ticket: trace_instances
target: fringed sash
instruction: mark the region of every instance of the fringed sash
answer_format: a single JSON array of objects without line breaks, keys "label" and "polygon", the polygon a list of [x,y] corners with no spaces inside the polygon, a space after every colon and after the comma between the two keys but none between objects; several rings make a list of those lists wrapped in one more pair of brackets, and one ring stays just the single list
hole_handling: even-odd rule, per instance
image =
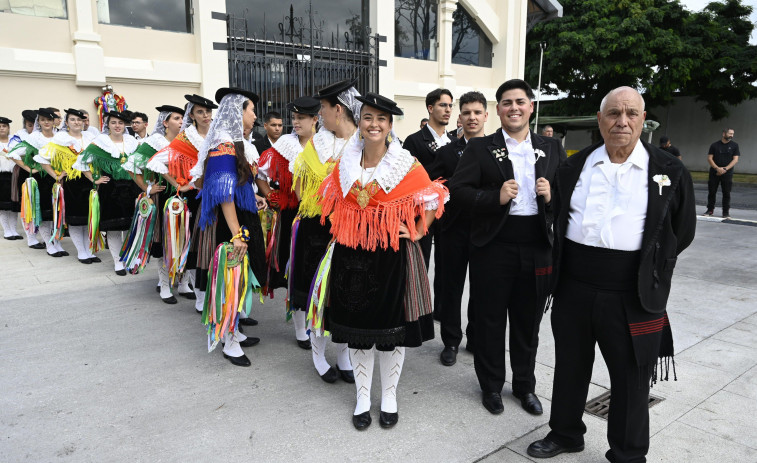
[{"label": "fringed sash", "polygon": [[270,148],[262,154],[258,164],[261,165],[270,164],[268,172],[270,178],[279,183],[279,189],[271,191],[270,200],[272,203],[276,203],[281,210],[297,208],[299,202],[296,195],[293,191],[293,176],[289,169],[289,161],[285,158],[274,148]]},{"label": "fringed sash", "polygon": [[308,218],[315,217],[321,214],[321,210],[319,190],[324,180],[334,166],[333,161],[321,162],[311,140],[307,144],[304,150],[297,158],[294,163],[292,181],[294,186],[299,185],[300,197],[299,214],[304,218]]}]

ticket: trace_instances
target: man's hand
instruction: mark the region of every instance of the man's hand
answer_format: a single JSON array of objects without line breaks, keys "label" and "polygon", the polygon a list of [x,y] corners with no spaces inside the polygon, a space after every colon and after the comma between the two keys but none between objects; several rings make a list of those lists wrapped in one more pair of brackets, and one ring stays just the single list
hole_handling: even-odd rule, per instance
[{"label": "man's hand", "polygon": [[503,183],[500,192],[500,204],[503,205],[507,204],[510,200],[515,198],[518,193],[518,185],[514,178]]},{"label": "man's hand", "polygon": [[542,177],[536,180],[536,194],[544,197],[545,204],[549,204],[551,201],[551,189],[549,181],[546,178]]}]

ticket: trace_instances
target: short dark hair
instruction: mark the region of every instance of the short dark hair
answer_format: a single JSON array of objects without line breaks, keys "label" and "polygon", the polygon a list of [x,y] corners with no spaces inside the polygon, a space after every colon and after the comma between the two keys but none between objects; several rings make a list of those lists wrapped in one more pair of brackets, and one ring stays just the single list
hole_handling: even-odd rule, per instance
[{"label": "short dark hair", "polygon": [[513,89],[520,89],[524,91],[529,99],[533,100],[535,97],[532,89],[528,83],[521,79],[512,79],[505,82],[497,89],[496,94],[497,103],[499,103],[503,93]]},{"label": "short dark hair", "polygon": [[485,96],[480,92],[476,91],[472,91],[464,94],[460,96],[459,103],[460,110],[462,110],[463,105],[477,102],[482,104],[486,111],[487,105],[487,101]]},{"label": "short dark hair", "polygon": [[272,119],[279,119],[283,121],[283,117],[282,116],[279,112],[271,111],[269,112],[268,112],[264,115],[263,119],[265,123],[269,123]]},{"label": "short dark hair", "polygon": [[432,106],[441,99],[442,95],[446,95],[453,99],[452,93],[448,89],[442,88],[438,88],[427,94],[425,101],[427,107]]},{"label": "short dark hair", "polygon": [[148,122],[148,117],[145,113],[139,112],[132,112],[132,120],[137,117],[140,118],[146,123]]},{"label": "short dark hair", "polygon": [[422,123],[425,122],[429,122],[429,119],[427,118],[422,118],[420,122]]},{"label": "short dark hair", "polygon": [[732,130],[736,131],[732,128],[727,127],[727,129],[726,127],[723,131],[723,133],[729,132],[728,131]]},{"label": "short dark hair", "polygon": [[664,145],[670,141],[670,138],[667,136],[661,136],[659,141],[660,145]]}]

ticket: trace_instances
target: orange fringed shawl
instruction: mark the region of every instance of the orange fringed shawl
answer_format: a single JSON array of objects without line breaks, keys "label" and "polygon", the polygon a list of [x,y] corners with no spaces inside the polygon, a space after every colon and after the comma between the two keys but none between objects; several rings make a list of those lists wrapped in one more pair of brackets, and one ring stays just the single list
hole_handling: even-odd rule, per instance
[{"label": "orange fringed shawl", "polygon": [[[436,220],[443,215],[445,198],[449,195],[447,188],[439,181],[431,181],[424,168],[416,161],[399,184],[387,194],[376,184],[369,185],[370,191],[377,190],[363,210],[358,204],[357,199],[360,183],[356,181],[348,194],[344,197],[339,179],[340,161],[329,176],[323,182],[318,193],[321,198],[319,203],[322,208],[321,224],[325,224],[327,215],[331,221],[331,232],[337,243],[353,248],[359,247],[372,251],[378,248],[399,250],[400,238],[400,224],[405,224],[414,240],[416,233],[415,218],[425,216],[425,205],[424,196],[438,194],[438,207],[435,213]],[[427,234],[427,228],[423,219],[423,232]]]},{"label": "orange fringed shawl", "polygon": [[188,184],[191,179],[189,172],[195,165],[198,161],[198,150],[191,142],[183,130],[170,143],[165,149],[168,154],[168,160],[167,165],[169,175],[175,178],[176,182],[181,186]]}]

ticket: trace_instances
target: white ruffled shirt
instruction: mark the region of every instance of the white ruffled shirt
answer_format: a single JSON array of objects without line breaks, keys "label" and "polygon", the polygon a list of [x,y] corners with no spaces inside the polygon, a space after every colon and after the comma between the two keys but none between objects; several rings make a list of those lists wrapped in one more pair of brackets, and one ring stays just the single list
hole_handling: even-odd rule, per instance
[{"label": "white ruffled shirt", "polygon": [[586,160],[571,198],[566,238],[578,243],[590,246],[627,251],[638,251],[641,247],[648,202],[648,174],[649,154],[638,140],[629,158],[622,164],[612,163],[604,145],[592,152]]},{"label": "white ruffled shirt", "polygon": [[[290,172],[293,171],[293,165],[296,158],[304,149],[300,143],[298,135],[295,133],[290,133],[282,135],[273,145],[271,146],[289,162],[289,168]],[[265,164],[258,164],[258,178],[268,181],[271,165],[270,157]]]},{"label": "white ruffled shirt", "polygon": [[505,130],[501,129],[505,140],[508,152],[508,156],[512,164],[514,173],[514,178],[518,185],[518,192],[517,197],[511,200],[510,215],[525,216],[532,216],[538,214],[538,208],[536,191],[535,186],[535,165],[536,159],[529,132],[526,138],[523,142],[519,142],[515,139],[509,136]]},{"label": "white ruffled shirt", "polygon": [[8,150],[9,142],[4,142],[0,141],[0,172],[11,172],[16,165],[15,163],[6,156],[8,154],[4,151]]},{"label": "white ruffled shirt", "polygon": [[[160,149],[153,156],[146,165],[147,169],[162,175],[168,174],[168,169],[169,155],[167,150]],[[196,127],[193,125],[188,125],[184,130],[185,135],[192,145],[199,151],[204,139],[197,131]],[[169,142],[165,145],[168,146]]]},{"label": "white ruffled shirt", "polygon": [[[70,133],[66,131],[58,131],[53,138],[51,142],[60,146],[71,147],[77,153],[79,153],[85,149],[96,137],[88,132],[82,132],[82,139],[77,139],[70,135]],[[51,160],[49,154],[45,148],[39,150],[38,154],[33,157],[34,161],[40,164],[44,164],[49,165]]]}]

